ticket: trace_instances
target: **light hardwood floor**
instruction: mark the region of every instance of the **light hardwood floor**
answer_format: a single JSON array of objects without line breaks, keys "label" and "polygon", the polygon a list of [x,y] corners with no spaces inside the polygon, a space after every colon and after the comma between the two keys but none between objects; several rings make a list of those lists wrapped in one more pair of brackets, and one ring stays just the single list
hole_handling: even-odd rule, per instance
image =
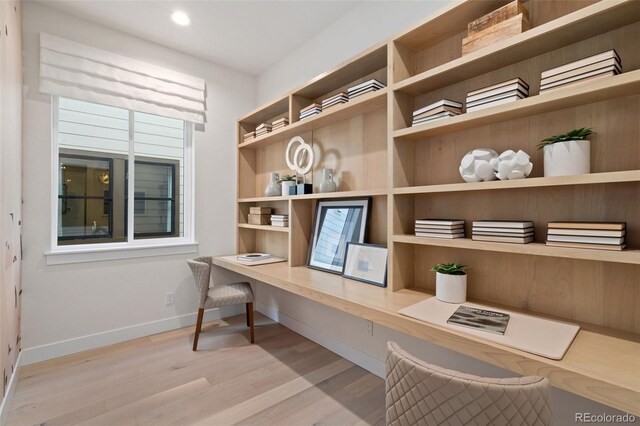
[{"label": "light hardwood floor", "polygon": [[24,367],[21,371],[15,394],[10,407],[7,425],[114,425],[173,424],[225,425],[229,424],[264,425],[312,425],[384,424],[384,384],[383,380],[309,340],[258,314],[256,318],[256,345],[250,345],[244,315],[204,324],[197,353],[192,351],[193,326]]}]

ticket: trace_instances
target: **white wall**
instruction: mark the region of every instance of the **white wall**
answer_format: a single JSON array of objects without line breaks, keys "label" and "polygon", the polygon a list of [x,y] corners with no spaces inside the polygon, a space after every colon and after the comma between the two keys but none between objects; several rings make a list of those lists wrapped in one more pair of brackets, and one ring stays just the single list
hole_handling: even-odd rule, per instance
[{"label": "white wall", "polygon": [[[24,5],[23,31],[24,39],[24,211],[23,316],[22,320],[24,360],[28,362],[150,333],[192,322],[197,306],[194,284],[185,259],[194,255],[178,255],[55,266],[46,266],[43,254],[50,249],[51,97],[38,93],[39,32],[46,32],[205,79],[207,83],[208,122],[205,132],[195,132],[196,165],[195,188],[196,209],[195,226],[200,252],[207,255],[228,253],[235,250],[235,230],[230,224],[234,223],[235,188],[229,183],[235,181],[235,119],[255,106],[255,78],[107,28],[65,14],[41,4],[27,1]],[[165,292],[176,292],[176,304],[168,307],[164,304]]]},{"label": "white wall", "polygon": [[[480,375],[498,377],[513,377],[514,373],[384,327],[375,325],[373,336],[368,335],[367,321],[257,282],[257,305],[259,310],[290,328],[325,346],[377,374],[383,377],[386,342],[392,340],[420,358],[446,367]],[[364,1],[356,8],[262,74],[258,76],[258,105],[283,94],[374,44],[382,41],[420,21],[449,2],[439,1],[405,2],[387,1],[376,2]],[[613,409],[555,388],[552,393],[554,424],[562,425],[573,424],[575,412],[606,413],[620,413]]]},{"label": "white wall", "polygon": [[373,45],[383,41],[421,21],[428,16],[450,3],[450,0],[413,1],[409,0],[389,1],[377,1],[365,0],[321,32],[294,50],[287,56],[258,76],[258,87],[257,96],[259,105],[264,103],[300,85],[314,77],[328,70]]}]

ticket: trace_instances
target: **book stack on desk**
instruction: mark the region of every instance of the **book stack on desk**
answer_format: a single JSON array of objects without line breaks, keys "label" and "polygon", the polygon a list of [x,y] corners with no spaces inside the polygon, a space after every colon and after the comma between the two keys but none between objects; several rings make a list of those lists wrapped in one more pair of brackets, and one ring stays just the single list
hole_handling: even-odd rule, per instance
[{"label": "book stack on desk", "polygon": [[479,241],[514,243],[526,244],[534,241],[534,231],[533,222],[529,221],[474,221],[472,231],[472,239]]},{"label": "book stack on desk", "polygon": [[281,227],[288,227],[289,222],[289,218],[288,215],[275,214],[271,214],[271,224],[272,226]]},{"label": "book stack on desk", "polygon": [[322,112],[334,106],[349,102],[349,95],[345,92],[341,92],[328,98],[323,100],[321,105],[322,107]]},{"label": "book stack on desk", "polygon": [[626,246],[625,238],[626,234],[626,223],[579,222],[550,222],[548,225],[548,235],[546,245],[550,246],[576,248],[598,249],[605,250],[623,250]]},{"label": "book stack on desk", "polygon": [[587,83],[600,79],[614,76],[622,72],[621,62],[620,58],[615,50],[611,50],[595,55],[558,67],[541,72],[540,94],[571,85]]},{"label": "book stack on desk", "polygon": [[313,116],[321,113],[322,112],[322,108],[321,104],[317,103],[312,103],[312,104],[300,110],[300,120],[302,120]]},{"label": "book stack on desk", "polygon": [[281,118],[276,120],[272,122],[272,131],[275,131],[288,125],[289,123],[288,119],[287,117],[283,117]]},{"label": "book stack on desk", "polygon": [[463,106],[462,103],[446,99],[438,101],[419,109],[413,112],[413,117],[412,126],[447,118],[462,114],[462,110]]},{"label": "book stack on desk", "polygon": [[469,92],[466,99],[466,111],[470,112],[504,104],[528,97],[529,91],[529,85],[520,78],[515,78],[497,84],[485,87]]},{"label": "book stack on desk", "polygon": [[442,238],[449,239],[460,238],[464,238],[464,227],[465,221],[463,220],[424,219],[417,219],[415,222],[415,235],[419,237]]},{"label": "book stack on desk", "polygon": [[257,137],[264,135],[272,131],[272,125],[268,123],[262,123],[256,128],[255,135]]},{"label": "book stack on desk", "polygon": [[354,98],[386,87],[385,85],[376,79],[371,79],[367,81],[350,87],[347,91],[349,99],[353,99]]}]

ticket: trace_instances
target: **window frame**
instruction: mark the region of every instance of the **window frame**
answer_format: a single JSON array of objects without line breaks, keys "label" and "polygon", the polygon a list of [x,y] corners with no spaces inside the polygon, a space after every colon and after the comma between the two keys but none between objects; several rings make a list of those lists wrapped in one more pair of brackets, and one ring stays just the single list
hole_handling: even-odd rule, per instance
[{"label": "window frame", "polygon": [[[51,101],[52,118],[51,133],[51,186],[50,191],[51,221],[50,250],[45,253],[48,265],[89,261],[106,260],[167,254],[193,253],[197,251],[194,229],[194,178],[195,174],[194,165],[194,124],[186,121],[183,132],[184,148],[184,174],[183,179],[184,189],[183,236],[174,237],[134,239],[134,232],[128,233],[126,242],[108,242],[97,244],[84,244],[58,245],[58,221],[59,149],[59,131],[58,127],[59,113],[59,96],[53,95]],[[134,134],[135,130],[134,111],[129,109],[129,150],[127,158],[129,165],[127,173],[131,176],[135,176]],[[127,204],[127,215],[125,219],[129,230],[134,229],[135,202]],[[135,200],[135,183],[127,186],[127,195],[130,200]],[[66,254],[73,255],[67,259],[61,256]],[[75,256],[86,252],[89,256]],[[106,256],[95,255],[100,253],[107,253]],[[121,251],[121,255],[113,254]],[[172,247],[176,250],[166,250]],[[160,249],[150,251],[145,249]],[[138,252],[140,256],[133,253]]]}]

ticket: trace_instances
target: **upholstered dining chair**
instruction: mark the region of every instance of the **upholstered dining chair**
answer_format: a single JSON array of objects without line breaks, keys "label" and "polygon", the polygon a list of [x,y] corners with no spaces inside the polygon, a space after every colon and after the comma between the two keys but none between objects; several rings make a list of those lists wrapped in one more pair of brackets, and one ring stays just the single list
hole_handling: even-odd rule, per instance
[{"label": "upholstered dining chair", "polygon": [[549,401],[549,382],[546,378],[535,376],[502,379],[479,377],[431,365],[412,356],[404,351],[395,342],[389,342],[386,363],[386,425],[519,425],[538,426],[549,425],[551,421],[551,411]]},{"label": "upholstered dining chair", "polygon": [[196,286],[199,293],[199,307],[194,338],[193,351],[197,351],[198,340],[202,325],[205,308],[206,309],[245,303],[246,307],[246,317],[247,325],[250,329],[250,341],[254,344],[254,323],[253,306],[254,296],[249,282],[239,282],[223,285],[215,285],[209,287],[210,282],[212,257],[198,257],[193,259],[188,259],[187,262],[193,274]]}]

